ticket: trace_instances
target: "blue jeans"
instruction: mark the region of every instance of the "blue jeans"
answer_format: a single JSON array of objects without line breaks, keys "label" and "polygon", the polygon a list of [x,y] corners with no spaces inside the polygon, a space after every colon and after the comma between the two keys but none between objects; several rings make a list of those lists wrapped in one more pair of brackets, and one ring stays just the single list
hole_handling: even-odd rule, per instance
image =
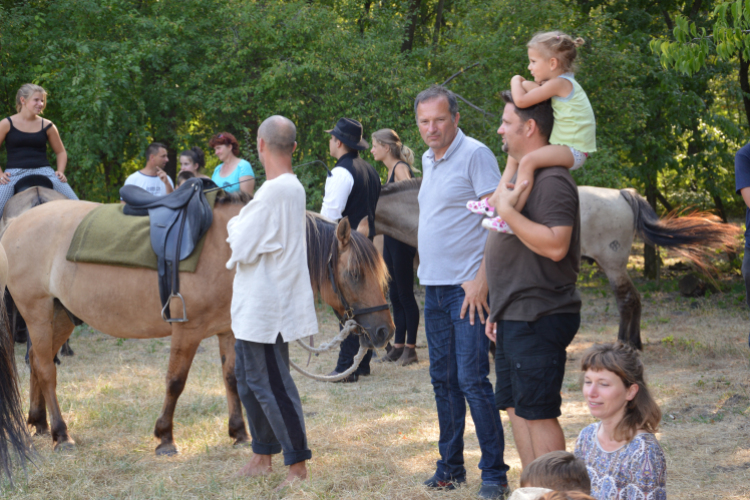
[{"label": "blue jeans", "polygon": [[503,462],[504,438],[500,415],[495,405],[493,388],[488,378],[489,370],[489,341],[484,332],[484,325],[475,316],[475,325],[470,325],[468,309],[464,319],[460,319],[460,311],[465,295],[461,286],[427,286],[424,313],[426,334],[429,350],[431,380],[435,395],[440,430],[439,445],[440,459],[437,463],[437,477],[443,480],[460,480],[465,478],[463,451],[466,410],[466,401],[468,401],[481,451],[480,467],[483,484],[507,484],[506,472],[510,468]]}]

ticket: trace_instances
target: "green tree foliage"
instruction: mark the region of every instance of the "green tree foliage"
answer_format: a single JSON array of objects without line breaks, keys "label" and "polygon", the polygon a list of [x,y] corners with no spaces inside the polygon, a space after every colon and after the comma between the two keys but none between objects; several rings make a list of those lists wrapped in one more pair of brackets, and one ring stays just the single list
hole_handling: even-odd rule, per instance
[{"label": "green tree foliage", "polygon": [[[559,29],[584,38],[577,75],[597,114],[598,151],[575,176],[580,183],[614,187],[634,186],[646,192],[653,205],[660,197],[666,205],[686,203],[718,208],[724,215],[737,205],[731,189],[731,154],[742,133],[738,111],[741,94],[731,77],[734,61],[719,61],[688,75],[666,70],[648,43],[671,30],[684,27],[683,16],[694,24],[698,36],[714,22],[714,4],[699,1],[595,0],[403,0],[381,1],[349,0],[0,0],[0,102],[6,114],[13,113],[16,88],[27,81],[41,84],[51,92],[46,116],[57,123],[69,153],[69,180],[83,199],[112,202],[127,174],[143,165],[143,151],[150,140],[164,142],[170,151],[170,173],[174,175],[176,154],[197,144],[205,149],[212,134],[227,130],[239,138],[242,154],[262,174],[254,153],[256,129],[264,118],[275,113],[289,116],[298,126],[297,164],[318,158],[331,166],[326,132],[343,115],[362,121],[366,136],[380,128],[394,128],[419,157],[425,149],[414,121],[413,98],[430,84],[444,82],[461,96],[461,128],[495,150],[501,165],[505,163],[497,130],[503,105],[500,95],[515,73],[528,77],[526,43],[537,30]],[[319,208],[326,171],[317,165],[299,170],[311,208]],[[209,171],[217,162],[209,150]]]}]

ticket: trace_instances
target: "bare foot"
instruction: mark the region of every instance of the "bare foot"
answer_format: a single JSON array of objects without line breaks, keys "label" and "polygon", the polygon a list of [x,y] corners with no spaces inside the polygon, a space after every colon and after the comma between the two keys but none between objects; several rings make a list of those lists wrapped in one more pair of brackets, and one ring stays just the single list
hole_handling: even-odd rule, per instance
[{"label": "bare foot", "polygon": [[234,474],[235,477],[255,477],[268,475],[272,472],[271,461],[271,455],[265,455],[255,454],[249,462],[244,467]]},{"label": "bare foot", "polygon": [[308,474],[305,461],[296,463],[290,466],[288,475],[284,481],[275,488],[275,492],[279,492],[288,486],[290,486],[295,482],[302,481],[306,480]]}]

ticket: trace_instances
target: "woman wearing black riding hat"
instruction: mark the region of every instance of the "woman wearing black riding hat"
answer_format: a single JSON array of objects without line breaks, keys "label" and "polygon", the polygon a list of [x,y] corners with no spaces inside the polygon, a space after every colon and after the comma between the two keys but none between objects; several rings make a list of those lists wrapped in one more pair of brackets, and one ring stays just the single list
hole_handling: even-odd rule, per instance
[{"label": "woman wearing black riding hat", "polygon": [[[364,218],[368,219],[370,230],[369,238],[374,238],[374,222],[375,210],[380,192],[381,182],[379,176],[372,166],[359,156],[359,152],[368,148],[368,143],[363,138],[361,122],[348,118],[340,118],[333,129],[325,131],[330,134],[329,149],[331,155],[338,160],[327,179],[321,214],[335,222],[346,216],[354,230]],[[359,348],[359,342],[356,336],[350,335],[341,345],[338,362],[333,374],[342,373],[350,367]],[[369,365],[372,354],[368,352],[363,359],[357,371],[344,379],[343,382],[357,382],[359,375],[369,375],[370,371]]]}]

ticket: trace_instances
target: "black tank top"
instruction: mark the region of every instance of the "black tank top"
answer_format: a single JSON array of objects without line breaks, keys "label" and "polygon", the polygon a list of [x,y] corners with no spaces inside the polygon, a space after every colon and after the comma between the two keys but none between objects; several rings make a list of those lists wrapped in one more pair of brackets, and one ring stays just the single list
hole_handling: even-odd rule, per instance
[{"label": "black tank top", "polygon": [[411,168],[406,162],[402,161],[398,161],[394,167],[391,175],[387,182],[387,183],[391,183],[395,182],[395,171],[397,166],[402,163],[407,166],[408,173],[410,178],[414,178]]},{"label": "black tank top", "polygon": [[7,158],[6,169],[10,168],[21,169],[30,169],[50,166],[46,153],[48,140],[47,135],[47,130],[53,125],[50,121],[46,127],[43,119],[41,131],[28,133],[19,130],[15,128],[9,116],[10,130],[6,135],[5,141],[7,153]]}]

